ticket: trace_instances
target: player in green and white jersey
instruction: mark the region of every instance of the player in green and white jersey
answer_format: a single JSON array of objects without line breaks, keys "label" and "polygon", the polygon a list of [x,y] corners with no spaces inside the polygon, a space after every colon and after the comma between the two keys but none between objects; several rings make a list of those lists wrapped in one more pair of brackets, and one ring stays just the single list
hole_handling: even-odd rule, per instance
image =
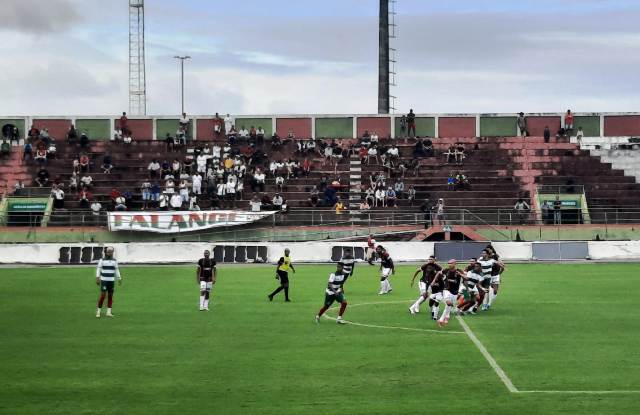
[{"label": "player in green and white jersey", "polygon": [[114,251],[113,247],[107,247],[105,250],[105,257],[98,261],[96,272],[96,284],[100,286],[100,294],[97,306],[96,317],[101,317],[101,310],[106,296],[108,296],[107,309],[106,316],[113,317],[112,310],[115,280],[117,279],[120,286],[122,283],[122,278],[119,271],[117,260],[113,257]]},{"label": "player in green and white jersey", "polygon": [[321,317],[330,307],[336,301],[340,303],[340,308],[336,322],[339,324],[346,324],[342,317],[347,307],[347,302],[344,295],[343,286],[349,275],[343,270],[343,264],[338,263],[335,272],[330,274],[327,287],[325,290],[325,298],[323,307],[319,311],[315,318],[316,323],[319,323]]}]

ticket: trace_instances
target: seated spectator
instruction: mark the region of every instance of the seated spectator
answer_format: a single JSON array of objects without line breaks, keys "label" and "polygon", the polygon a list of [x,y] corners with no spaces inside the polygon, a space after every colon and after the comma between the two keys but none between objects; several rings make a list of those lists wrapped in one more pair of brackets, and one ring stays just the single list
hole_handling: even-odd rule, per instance
[{"label": "seated spectator", "polygon": [[397,178],[395,183],[394,186],[394,190],[398,199],[401,199],[403,194],[405,190],[405,185],[403,181],[399,178]]},{"label": "seated spectator", "polygon": [[[158,206],[159,210],[163,211],[167,211],[169,208],[169,196],[163,193],[161,193],[158,198]],[[181,197],[177,196],[180,201],[181,201]]]},{"label": "seated spectator", "polygon": [[81,148],[85,148],[88,147],[89,143],[89,138],[86,132],[82,132],[80,136],[80,142],[79,140],[80,146]]},{"label": "seated spectator", "polygon": [[258,193],[254,193],[252,198],[251,198],[249,202],[250,206],[250,210],[254,212],[259,212],[261,209],[261,201],[257,194]]},{"label": "seated spectator", "polygon": [[567,134],[567,130],[566,129],[561,127],[557,132],[556,136],[557,140],[559,138],[566,138]]},{"label": "seated spectator", "polygon": [[53,207],[56,209],[63,209],[64,207],[64,200],[65,196],[64,192],[61,188],[56,185],[55,184],[52,188],[52,192],[51,192],[53,199]]},{"label": "seated spectator", "polygon": [[387,150],[386,154],[389,159],[392,166],[396,165],[395,164],[399,159],[399,150],[394,144]]},{"label": "seated spectator", "polygon": [[124,144],[128,145],[132,144],[133,140],[133,138],[131,134],[124,134],[123,141]]},{"label": "seated spectator", "polygon": [[345,209],[345,206],[343,202],[341,201],[339,196],[336,196],[336,201],[333,207],[333,209],[337,215],[341,215]]},{"label": "seated spectator", "polygon": [[[187,132],[190,125],[191,120],[190,119],[185,112],[183,112],[181,117],[179,120],[179,126],[183,131]],[[220,131],[220,126],[214,125],[214,133],[215,131],[216,126],[218,127],[218,134]]]},{"label": "seated spectator", "polygon": [[249,137],[252,142],[256,142],[257,136],[257,131],[255,127],[253,126],[251,126],[249,130]]},{"label": "seated spectator", "polygon": [[377,149],[375,146],[373,146],[368,149],[366,161],[368,166],[371,162],[371,160],[375,158],[377,164],[378,162],[379,164],[379,159]]},{"label": "seated spectator", "polygon": [[84,188],[89,189],[92,187],[92,178],[89,174],[85,174],[81,177],[80,182],[81,184]]},{"label": "seated spectator", "polygon": [[10,157],[11,151],[11,145],[9,141],[3,140],[1,145],[0,146],[0,153],[4,159]]},{"label": "seated spectator", "polygon": [[370,186],[366,189],[365,194],[365,201],[370,207],[375,205],[375,188],[372,186]]},{"label": "seated spectator", "polygon": [[115,205],[114,210],[119,211],[127,211],[126,200],[124,196],[120,196],[115,199]]},{"label": "seated spectator", "polygon": [[467,176],[460,172],[459,171],[455,178],[455,184],[456,190],[470,190],[470,186]]},{"label": "seated spectator", "polygon": [[174,147],[175,139],[170,133],[166,133],[165,142],[167,151],[173,151]]},{"label": "seated spectator", "polygon": [[316,150],[317,146],[315,141],[314,140],[310,140],[306,145],[307,151],[309,154],[313,154]]},{"label": "seated spectator", "polygon": [[287,134],[287,138],[290,140],[295,140],[296,137],[293,129],[291,128],[289,128]]},{"label": "seated spectator", "polygon": [[191,156],[187,156],[183,162],[182,165],[182,172],[191,175],[193,174],[193,170],[194,162],[192,157]]},{"label": "seated spectator", "polygon": [[387,206],[392,207],[397,207],[397,196],[394,190],[391,186],[389,186],[386,193]]},{"label": "seated spectator", "polygon": [[418,139],[414,147],[413,152],[413,156],[416,158],[425,157],[426,155],[426,151],[423,140],[422,139]]},{"label": "seated spectator", "polygon": [[282,145],[282,143],[278,134],[274,131],[271,138],[271,146],[272,150],[276,151],[279,150]]},{"label": "seated spectator", "polygon": [[103,173],[107,174],[111,173],[112,167],[113,169],[112,159],[111,155],[107,152],[103,158],[102,169]]},{"label": "seated spectator", "polygon": [[183,198],[177,193],[175,193],[171,196],[170,201],[170,205],[173,211],[174,210],[179,210],[182,208]]},{"label": "seated spectator", "polygon": [[14,190],[12,195],[17,197],[24,196],[25,194],[24,187],[25,187],[22,181],[18,180],[14,185]]},{"label": "seated spectator", "polygon": [[309,197],[308,200],[311,207],[317,207],[319,203],[319,192],[318,188],[315,184],[311,189],[309,193]]},{"label": "seated spectator", "polygon": [[456,184],[456,179],[454,173],[455,172],[451,172],[447,179],[447,184],[448,190],[455,190]]},{"label": "seated spectator", "polygon": [[375,192],[375,202],[374,206],[377,207],[386,207],[386,193],[383,187],[379,187]]},{"label": "seated spectator", "polygon": [[158,159],[153,158],[148,167],[149,178],[156,179],[159,177],[161,167],[157,160]]},{"label": "seated spectator", "polygon": [[231,126],[231,128],[227,133],[228,143],[231,144],[235,144],[238,136],[238,132],[235,127],[236,126]]},{"label": "seated spectator", "polygon": [[89,170],[90,161],[88,156],[86,154],[82,154],[79,159],[79,164],[80,172],[83,173],[87,173]]},{"label": "seated spectator", "polygon": [[368,130],[364,129],[366,130],[364,131],[361,138],[364,139],[370,139],[371,137],[371,135]]},{"label": "seated spectator", "polygon": [[76,192],[78,191],[79,181],[76,173],[74,172],[73,172],[71,178],[70,176],[69,185],[69,190],[75,193]]},{"label": "seated spectator", "polygon": [[112,141],[117,142],[115,143],[122,141],[123,137],[123,133],[122,130],[118,129],[117,128],[114,132],[114,134],[111,140]]},{"label": "seated spectator", "polygon": [[80,192],[78,198],[79,196],[79,202],[80,208],[86,209],[90,207],[90,203],[92,199],[92,195],[90,191],[85,187],[83,187]]},{"label": "seated spectator", "polygon": [[260,126],[259,126],[256,132],[256,135],[258,142],[263,142],[265,134],[265,130]]},{"label": "seated spectator", "polygon": [[40,130],[38,129],[33,125],[32,125],[28,132],[28,138],[32,140],[30,141],[35,141],[40,138]]},{"label": "seated spectator", "polygon": [[265,210],[272,210],[275,208],[274,207],[273,203],[270,197],[265,193],[262,197],[261,200],[261,207]]},{"label": "seated spectator", "polygon": [[186,145],[186,131],[181,127],[180,126],[176,132],[176,136],[174,142],[174,148],[177,146],[181,146]]},{"label": "seated spectator", "polygon": [[56,142],[50,138],[47,150],[47,154],[49,158],[55,158],[55,157],[57,153],[57,149]]},{"label": "seated spectator", "polygon": [[167,176],[172,174],[171,167],[171,166],[167,160],[163,160],[163,161],[161,164],[161,178],[163,179]]},{"label": "seated spectator", "polygon": [[179,176],[181,172],[181,164],[178,159],[174,159],[171,165],[171,174],[175,176],[175,177],[179,177]]},{"label": "seated spectator", "polygon": [[48,185],[49,183],[49,172],[43,167],[41,167],[37,173],[35,180],[36,184],[40,187],[44,187]]},{"label": "seated spectator", "polygon": [[370,140],[372,144],[376,144],[376,146],[379,142],[379,137],[378,135],[374,130],[370,137]]},{"label": "seated spectator", "polygon": [[416,199],[416,191],[413,185],[411,185],[407,191],[407,197],[410,206],[414,206],[413,205]]},{"label": "seated spectator", "polygon": [[276,190],[280,192],[283,192],[284,190],[284,182],[285,182],[284,178],[280,175],[278,175],[275,179]]},{"label": "seated spectator", "polygon": [[92,203],[91,203],[90,207],[92,214],[96,219],[100,216],[100,212],[102,208],[102,206],[99,202],[95,201]]},{"label": "seated spectator", "polygon": [[199,205],[197,203],[197,198],[194,194],[194,196],[191,196],[189,202],[189,211],[199,211],[201,210]]},{"label": "seated spectator", "polygon": [[455,160],[457,165],[462,165],[463,161],[465,157],[464,145],[461,143],[457,143],[455,150]]},{"label": "seated spectator", "polygon": [[22,160],[25,161],[28,156],[29,159],[33,159],[32,148],[32,147],[31,143],[26,142],[24,145],[23,149],[23,153]]},{"label": "seated spectator", "polygon": [[118,190],[116,188],[112,188],[111,192],[110,193],[110,199],[113,206],[115,208],[116,203],[116,199],[117,199],[122,196],[122,193]]},{"label": "seated spectator", "polygon": [[226,185],[226,199],[228,200],[230,207],[235,208],[236,192],[236,190],[237,182],[228,180],[225,185]]},{"label": "seated spectator", "polygon": [[47,159],[47,152],[45,148],[41,147],[36,150],[35,158],[33,159],[41,166],[46,165]]},{"label": "seated spectator", "polygon": [[242,126],[238,133],[239,138],[244,140],[248,140],[249,136],[249,131],[244,127],[246,126]]},{"label": "seated spectator", "polygon": [[286,211],[287,209],[286,202],[285,204],[285,199],[280,193],[276,193],[274,197],[272,202],[275,210],[282,211]]},{"label": "seated spectator", "polygon": [[363,199],[360,204],[359,207],[360,210],[369,210],[371,209],[371,205],[369,204],[367,199]]},{"label": "seated spectator", "polygon": [[165,193],[168,194],[173,194],[175,191],[175,182],[172,176],[168,176],[165,181]]},{"label": "seated spectator", "polygon": [[435,154],[434,153],[433,143],[431,139],[428,138],[423,141],[424,148],[426,153],[426,156],[431,157]]},{"label": "seated spectator", "polygon": [[446,158],[446,163],[454,163],[456,160],[456,152],[455,145],[454,147],[453,145],[449,147],[447,152],[445,153],[444,154]]}]

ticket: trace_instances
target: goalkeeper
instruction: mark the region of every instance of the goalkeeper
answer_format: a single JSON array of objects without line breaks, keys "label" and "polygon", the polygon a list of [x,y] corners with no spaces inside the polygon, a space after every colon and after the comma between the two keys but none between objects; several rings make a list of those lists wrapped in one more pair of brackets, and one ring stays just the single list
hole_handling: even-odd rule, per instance
[{"label": "goalkeeper", "polygon": [[338,263],[336,271],[330,274],[329,278],[328,285],[325,291],[325,299],[324,306],[319,311],[315,318],[316,322],[319,322],[320,318],[329,308],[335,301],[339,302],[341,304],[338,316],[336,322],[339,324],[346,324],[342,317],[347,307],[347,303],[344,296],[343,287],[344,283],[348,277],[349,273],[344,272],[342,263]]}]

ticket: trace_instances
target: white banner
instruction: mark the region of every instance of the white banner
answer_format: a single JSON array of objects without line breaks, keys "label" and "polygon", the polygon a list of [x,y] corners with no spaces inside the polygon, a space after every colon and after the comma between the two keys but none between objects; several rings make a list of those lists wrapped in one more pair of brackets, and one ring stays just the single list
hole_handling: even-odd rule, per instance
[{"label": "white banner", "polygon": [[189,232],[219,227],[237,226],[247,224],[275,214],[276,211],[260,212],[221,210],[215,211],[168,211],[146,212],[108,212],[108,219],[109,231],[138,231],[158,233],[174,233]]}]

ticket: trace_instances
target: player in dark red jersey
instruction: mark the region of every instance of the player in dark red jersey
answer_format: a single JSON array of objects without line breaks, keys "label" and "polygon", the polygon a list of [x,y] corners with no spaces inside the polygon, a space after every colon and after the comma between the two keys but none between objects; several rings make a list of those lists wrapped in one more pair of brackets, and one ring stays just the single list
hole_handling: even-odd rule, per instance
[{"label": "player in dark red jersey", "polygon": [[204,256],[198,262],[196,279],[200,287],[200,302],[199,311],[209,311],[209,300],[212,287],[215,284],[217,277],[216,261],[210,258],[210,251],[205,249]]},{"label": "player in dark red jersey", "polygon": [[381,287],[379,295],[387,294],[392,291],[392,288],[389,279],[391,275],[395,274],[395,269],[393,261],[389,254],[386,250],[382,250],[380,255],[381,261],[380,267],[381,277]]},{"label": "player in dark red jersey", "polygon": [[444,285],[443,298],[446,304],[444,312],[438,321],[438,326],[442,327],[448,324],[450,314],[456,303],[456,300],[461,282],[466,277],[462,271],[457,268],[456,260],[452,259],[448,261],[448,267],[437,273],[433,283],[430,285],[433,286],[437,281],[442,281]]},{"label": "player in dark red jersey", "polygon": [[[414,314],[419,312],[420,305],[430,296],[429,287],[435,276],[442,268],[441,266],[436,263],[435,255],[429,257],[428,261],[416,270],[413,275],[411,283],[411,287],[413,287],[416,278],[419,273],[423,273],[419,281],[419,287],[420,295],[414,304],[409,307],[410,314]],[[429,304],[433,314],[433,299]]]}]

